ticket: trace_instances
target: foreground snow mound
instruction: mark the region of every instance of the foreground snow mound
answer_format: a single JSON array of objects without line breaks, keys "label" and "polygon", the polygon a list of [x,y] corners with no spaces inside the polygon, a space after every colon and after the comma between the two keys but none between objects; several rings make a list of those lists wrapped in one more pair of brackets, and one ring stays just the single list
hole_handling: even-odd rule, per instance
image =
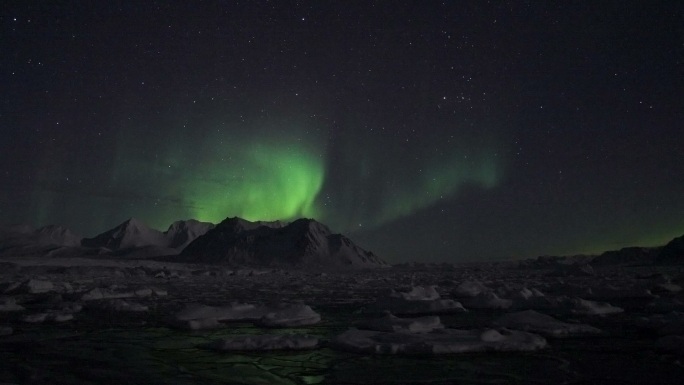
[{"label": "foreground snow mound", "polygon": [[622,308],[610,305],[609,303],[586,300],[579,298],[566,299],[562,299],[560,303],[561,307],[565,307],[569,309],[571,313],[575,314],[590,315],[605,315],[625,312]]},{"label": "foreground snow mound", "polygon": [[409,301],[397,298],[389,298],[379,300],[375,306],[380,310],[385,311],[389,311],[392,313],[401,315],[422,314],[445,314],[450,313],[465,312],[466,310],[461,303],[452,300],[440,299],[429,301]]},{"label": "foreground snow mound", "polygon": [[666,282],[658,284],[650,290],[656,294],[666,294],[666,295],[678,293],[682,291],[682,287],[679,285],[669,282]]},{"label": "foreground snow mound", "polygon": [[532,351],[544,348],[548,345],[542,336],[526,332],[503,329],[468,330],[446,329],[424,334],[386,332],[357,330],[351,329],[334,338],[331,347],[343,350],[362,353],[387,354],[437,354],[460,353],[494,351]]},{"label": "foreground snow mound", "polygon": [[265,308],[266,314],[255,323],[260,326],[273,327],[291,327],[306,326],[316,324],[321,321],[321,316],[310,308],[309,306],[302,304],[283,304],[285,303]]},{"label": "foreground snow mound", "polygon": [[665,313],[673,311],[679,311],[684,310],[684,302],[676,298],[657,298],[649,303],[647,306],[649,311],[659,313]]},{"label": "foreground snow mound", "polygon": [[20,283],[16,283],[11,285],[5,289],[4,293],[23,294],[39,294],[54,291],[55,287],[51,281],[35,279],[30,279]]},{"label": "foreground snow mound", "polygon": [[399,292],[393,291],[390,295],[391,297],[403,299],[407,301],[427,301],[439,299],[440,297],[439,293],[436,290],[436,286],[433,285],[424,287],[422,286],[416,286],[412,287],[411,291],[407,292]]},{"label": "foreground snow mound", "polygon": [[408,292],[397,292],[393,290],[388,297],[378,300],[376,306],[379,310],[388,311],[395,314],[438,314],[460,312],[466,311],[460,303],[449,299],[441,299],[434,286],[424,287],[418,286],[413,288]]},{"label": "foreground snow mound", "polygon": [[22,306],[16,303],[16,299],[13,297],[0,297],[0,312],[5,312],[22,311],[26,309]]},{"label": "foreground snow mound", "polygon": [[143,298],[153,296],[160,297],[165,296],[169,293],[165,290],[154,287],[145,287],[134,290],[130,290],[124,287],[114,287],[106,288],[96,287],[81,295],[81,301],[89,301],[107,299],[121,299],[138,297],[139,298]]},{"label": "foreground snow mound", "polygon": [[656,342],[656,346],[664,350],[680,354],[684,353],[684,336],[680,335],[670,335],[659,338]]},{"label": "foreground snow mound", "polygon": [[193,330],[206,329],[220,327],[222,322],[239,321],[255,322],[257,325],[271,327],[290,327],[310,325],[320,322],[321,317],[308,306],[303,304],[291,304],[283,303],[274,305],[260,306],[250,304],[232,303],[231,305],[218,307],[209,306],[198,304],[191,304],[173,316],[171,320],[172,325]]},{"label": "foreground snow mound", "polygon": [[478,281],[474,280],[472,281],[466,281],[462,283],[454,290],[454,294],[459,297],[474,297],[482,293],[486,293],[492,290],[486,286]]},{"label": "foreground snow mound", "polygon": [[300,350],[313,349],[317,347],[319,343],[318,338],[307,335],[300,335],[294,334],[292,335],[251,335],[239,336],[223,339],[204,345],[204,347],[215,350],[226,351],[261,351],[284,350]]},{"label": "foreground snow mound", "polygon": [[50,311],[52,312],[47,312],[30,314],[23,316],[22,320],[27,323],[38,323],[51,322],[58,323],[70,321],[74,319],[73,313],[68,313],[58,312]]},{"label": "foreground snow mound", "polygon": [[534,288],[530,289],[524,286],[522,289],[507,293],[511,296],[512,302],[512,308],[522,310],[536,309],[537,310],[554,308],[556,305],[552,298],[547,296],[540,291]]},{"label": "foreground snow mound", "polygon": [[221,326],[220,321],[253,321],[258,319],[263,316],[263,312],[258,309],[256,305],[250,304],[233,303],[227,306],[217,307],[198,304],[188,304],[184,309],[177,313],[172,317],[171,322],[174,326],[195,330],[213,328]]},{"label": "foreground snow mound", "polygon": [[118,291],[112,290],[108,288],[101,288],[97,287],[81,295],[81,301],[89,301],[107,299],[115,299],[130,298],[135,296],[135,293],[132,291]]},{"label": "foreground snow mound", "polygon": [[480,293],[475,296],[468,298],[463,299],[464,304],[467,308],[478,309],[508,309],[513,305],[513,301],[509,299],[503,299],[498,297],[494,292],[489,291]]},{"label": "foreground snow mound", "polygon": [[358,326],[362,329],[387,332],[416,333],[426,333],[445,328],[438,316],[429,316],[414,318],[403,318],[397,317],[388,312],[384,317],[360,322]]},{"label": "foreground snow mound", "polygon": [[148,306],[143,305],[135,302],[127,301],[123,299],[107,299],[109,300],[98,301],[94,301],[94,304],[89,305],[92,309],[101,310],[105,310],[121,312],[146,312],[149,310]]},{"label": "foreground snow mound", "polygon": [[503,316],[494,321],[494,325],[511,329],[519,330],[536,333],[551,337],[563,337],[578,336],[590,334],[597,334],[601,332],[599,329],[585,324],[575,324],[562,322],[548,315],[531,310],[510,313]]},{"label": "foreground snow mound", "polygon": [[518,299],[529,300],[536,298],[544,298],[545,294],[535,288],[529,289],[531,288],[524,287],[519,290],[516,290],[509,293],[514,299]]},{"label": "foreground snow mound", "polygon": [[626,298],[635,299],[641,299],[658,298],[650,290],[642,285],[636,285],[632,283],[629,285],[616,286],[612,284],[609,284],[593,288],[592,293],[592,298],[597,299],[622,299]]},{"label": "foreground snow mound", "polygon": [[636,320],[637,326],[654,331],[659,335],[684,335],[684,313],[682,312],[674,311],[667,314],[663,314],[651,315],[647,317],[642,317]]}]

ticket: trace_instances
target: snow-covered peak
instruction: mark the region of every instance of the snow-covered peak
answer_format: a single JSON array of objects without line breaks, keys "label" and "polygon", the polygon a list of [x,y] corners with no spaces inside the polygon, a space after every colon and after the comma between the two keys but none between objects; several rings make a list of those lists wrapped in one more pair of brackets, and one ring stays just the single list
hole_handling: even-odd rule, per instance
[{"label": "snow-covered peak", "polygon": [[203,222],[193,219],[188,220],[183,220],[177,221],[170,225],[168,229],[164,234],[165,238],[166,238],[168,247],[176,248],[176,249],[181,250],[194,240],[203,235],[208,231],[214,228],[214,224],[207,222]]},{"label": "snow-covered peak", "polygon": [[10,246],[40,245],[43,246],[51,245],[62,246],[79,246],[81,241],[81,237],[75,234],[70,230],[62,226],[50,225],[35,229],[28,225],[13,225],[0,228],[0,240],[5,247]]},{"label": "snow-covered peak", "polygon": [[224,220],[215,227],[222,229],[239,232],[252,230],[256,229],[260,227],[277,228],[282,228],[284,224],[280,221],[258,221],[252,222],[242,218],[236,217],[231,217]]},{"label": "snow-covered peak", "polygon": [[154,229],[150,228],[141,221],[134,218],[130,218],[116,227],[93,238],[87,238],[82,240],[82,245],[88,247],[103,247],[111,249],[123,249],[148,246],[166,246],[167,242],[164,234]]},{"label": "snow-covered peak", "polygon": [[79,246],[81,242],[82,237],[74,233],[69,229],[62,226],[54,225],[48,225],[38,229],[34,232],[34,236],[38,244],[49,244],[65,246]]},{"label": "snow-covered peak", "polygon": [[306,218],[302,218],[294,221],[290,225],[293,229],[297,229],[298,231],[307,232],[314,236],[318,238],[324,238],[332,234],[331,230],[325,225],[313,219]]}]

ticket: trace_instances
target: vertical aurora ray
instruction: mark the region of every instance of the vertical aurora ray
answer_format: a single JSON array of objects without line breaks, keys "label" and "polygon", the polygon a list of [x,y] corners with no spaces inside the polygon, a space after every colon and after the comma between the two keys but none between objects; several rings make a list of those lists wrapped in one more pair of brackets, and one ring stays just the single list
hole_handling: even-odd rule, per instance
[{"label": "vertical aurora ray", "polygon": [[[356,232],[385,226],[394,221],[409,217],[438,205],[447,208],[457,200],[460,193],[471,188],[489,190],[497,188],[504,178],[506,166],[505,149],[505,137],[471,130],[449,141],[440,142],[431,138],[421,138],[431,142],[431,146],[418,147],[409,141],[388,141],[382,137],[371,134],[352,142],[344,142],[331,161],[328,173],[338,174],[336,183],[327,180],[322,194],[327,200],[323,206],[326,218],[330,218],[332,226],[346,232]],[[355,157],[344,156],[355,153]]]},{"label": "vertical aurora ray", "polygon": [[[346,232],[380,227],[438,205],[453,201],[464,188],[496,188],[503,177],[503,160],[495,155],[502,147],[499,137],[490,138],[479,132],[461,135],[454,141],[420,149],[396,141],[386,142],[382,137],[362,136],[338,142],[327,123],[289,117],[285,115],[249,120],[195,121],[190,117],[175,117],[142,122],[134,126],[124,120],[119,128],[105,196],[97,199],[109,201],[107,222],[116,223],[130,216],[138,217],[153,227],[164,229],[174,220],[191,218],[216,223],[235,215],[250,220],[289,220],[301,217],[312,217],[329,225],[337,231]],[[164,140],[160,141],[147,131],[160,125],[169,126]],[[407,150],[416,154],[407,159]]]}]

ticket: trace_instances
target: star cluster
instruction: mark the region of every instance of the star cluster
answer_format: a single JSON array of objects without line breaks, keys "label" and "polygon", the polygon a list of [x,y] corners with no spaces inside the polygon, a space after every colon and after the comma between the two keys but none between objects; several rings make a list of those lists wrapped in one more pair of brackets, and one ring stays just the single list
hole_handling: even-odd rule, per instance
[{"label": "star cluster", "polygon": [[453,261],[596,252],[633,245],[657,245],[684,233],[683,91],[684,87],[684,7],[677,1],[635,2],[461,2],[415,1],[93,2],[13,2],[0,9],[3,95],[0,104],[0,215],[3,223],[62,224],[90,237],[134,215],[162,230],[176,219],[191,218],[215,222],[234,215],[257,221],[314,217],[391,261]]}]

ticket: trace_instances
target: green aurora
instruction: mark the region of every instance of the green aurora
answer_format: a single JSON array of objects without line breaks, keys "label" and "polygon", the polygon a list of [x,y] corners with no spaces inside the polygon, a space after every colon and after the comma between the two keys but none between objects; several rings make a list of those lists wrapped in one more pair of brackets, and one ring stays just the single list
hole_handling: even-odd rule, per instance
[{"label": "green aurora", "polygon": [[431,206],[441,200],[450,199],[462,188],[466,186],[474,186],[487,189],[495,187],[501,178],[500,165],[492,158],[485,155],[494,151],[488,151],[478,155],[470,160],[459,154],[445,162],[428,165],[412,185],[407,179],[383,206],[382,212],[373,222],[379,225],[403,217],[408,216],[420,210]]},{"label": "green aurora", "polygon": [[298,217],[319,217],[316,200],[323,184],[325,173],[325,155],[319,151],[323,147],[315,135],[306,135],[306,130],[292,129],[281,134],[252,128],[227,135],[223,130],[205,130],[202,135],[189,136],[190,130],[175,129],[168,132],[173,138],[160,147],[137,136],[139,130],[122,129],[117,139],[116,154],[112,167],[110,185],[115,186],[137,186],[138,202],[135,208],[124,207],[122,211],[128,215],[138,216],[153,227],[163,229],[176,219],[188,218],[217,223],[228,217],[237,216],[250,220],[286,220]]},{"label": "green aurora", "polygon": [[208,169],[196,175],[179,187],[184,200],[192,204],[191,216],[203,221],[218,222],[229,216],[238,216],[252,221],[263,220],[289,219],[297,217],[319,217],[315,202],[324,180],[324,166],[322,158],[295,143],[268,143],[246,142],[229,149],[231,159],[220,166]]},{"label": "green aurora", "polygon": [[[314,218],[328,225],[332,230],[352,235],[372,247],[376,232],[410,225],[410,218],[443,213],[464,226],[478,222],[439,207],[451,207],[466,194],[498,194],[511,183],[504,146],[494,138],[463,137],[456,143],[438,145],[411,158],[405,158],[405,148],[395,144],[387,145],[371,138],[361,138],[353,142],[331,143],[326,130],[291,121],[252,122],[237,130],[206,129],[199,135],[192,130],[176,128],[167,131],[168,140],[161,142],[146,132],[146,127],[122,125],[115,138],[111,154],[103,153],[104,157],[111,157],[95,186],[83,186],[80,194],[67,193],[67,185],[77,181],[54,177],[63,175],[79,161],[76,153],[50,153],[40,162],[27,207],[35,225],[55,224],[67,213],[83,218],[82,222],[67,225],[85,236],[91,236],[108,229],[130,217],[137,217],[152,227],[163,230],[176,220],[192,218],[217,223],[228,217],[237,216],[252,220],[290,220],[301,217]],[[546,253],[558,254],[595,253],[628,245],[649,246],[661,245],[682,234],[681,223],[673,220],[658,227],[659,216],[653,211],[650,231],[640,231],[627,225],[607,231],[591,226],[576,237],[566,237],[566,244],[547,243],[541,245],[537,254]],[[499,251],[498,255],[524,255],[514,247]],[[535,228],[531,227],[522,239],[536,236]],[[544,212],[532,212],[527,215],[545,216]],[[434,237],[436,243],[451,236]],[[517,222],[525,223],[525,217],[514,217]],[[400,253],[390,248],[389,254]],[[629,224],[626,216],[621,222]]]},{"label": "green aurora", "polygon": [[[141,135],[140,128],[122,127],[118,135],[114,160],[111,166],[109,185],[122,191],[123,201],[130,201],[129,192],[135,185],[135,204],[124,206],[111,202],[110,223],[120,221],[129,216],[136,216],[156,228],[163,229],[176,219],[188,218],[217,223],[228,217],[236,216],[251,220],[289,220],[300,217],[314,218],[328,224],[337,231],[345,232],[357,228],[359,223],[370,229],[404,217],[453,197],[466,185],[489,189],[497,186],[502,176],[502,166],[492,146],[482,149],[452,148],[450,152],[406,164],[402,153],[392,152],[382,153],[382,145],[369,141],[360,147],[368,154],[383,155],[370,158],[358,156],[360,143],[343,143],[336,156],[327,153],[323,131],[295,121],[252,122],[241,131],[208,129],[203,136],[189,136],[190,130],[174,129],[167,133],[172,136],[162,146],[150,141],[149,136]],[[343,162],[343,167],[354,171],[341,174],[333,172],[341,165],[334,162]],[[393,180],[393,188],[384,188],[389,177]],[[384,158],[386,162],[376,162],[376,158]],[[387,162],[399,166],[387,168]]]}]

